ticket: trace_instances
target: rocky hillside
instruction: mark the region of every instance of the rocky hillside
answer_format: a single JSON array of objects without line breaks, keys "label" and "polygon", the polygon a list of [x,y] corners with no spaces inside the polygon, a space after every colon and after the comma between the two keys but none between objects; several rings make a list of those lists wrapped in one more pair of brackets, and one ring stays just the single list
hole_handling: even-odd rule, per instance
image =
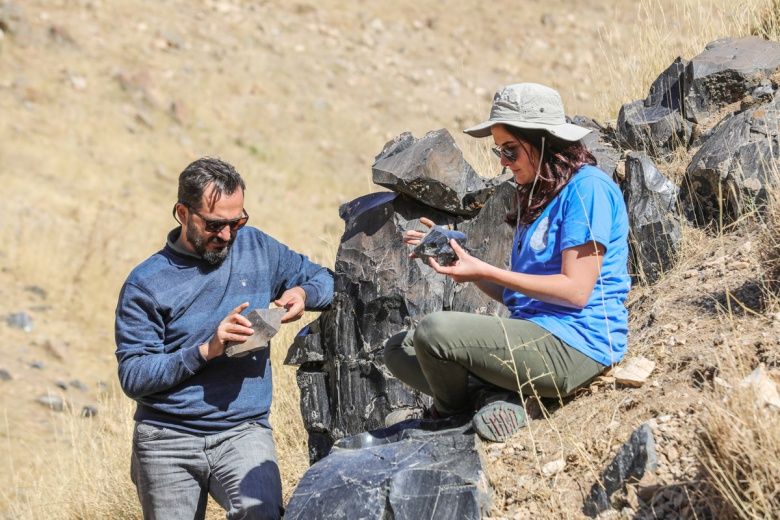
[{"label": "rocky hillside", "polygon": [[[52,419],[61,404],[87,421],[100,419],[105,412],[97,399],[114,385],[112,314],[119,286],[129,269],[157,249],[169,227],[177,173],[193,158],[214,154],[236,165],[248,181],[247,207],[252,223],[327,264],[332,264],[342,227],[337,211],[339,204],[373,189],[370,177],[372,160],[389,138],[408,130],[419,136],[432,129],[448,128],[484,176],[497,173],[497,164],[482,159],[481,150],[457,135],[463,126],[485,117],[495,88],[514,81],[539,81],[560,89],[569,113],[616,120],[619,105],[632,99],[616,98],[616,84],[623,88],[638,74],[657,76],[659,68],[639,71],[641,59],[658,58],[664,66],[688,47],[699,26],[720,27],[733,19],[723,1],[699,2],[714,15],[689,18],[688,4],[661,0],[639,11],[634,2],[564,1],[496,2],[291,2],[220,0],[145,2],[138,0],[0,0],[0,223],[0,413],[0,460],[15,486],[0,498],[0,507],[30,497],[28,481],[71,440]],[[693,294],[677,295],[670,284],[636,292],[637,312],[637,339],[647,350],[642,324],[680,329],[699,314],[676,311]],[[730,236],[689,242],[690,270],[712,261],[708,270],[735,284],[741,279],[716,261],[744,242],[760,245],[759,238]],[[609,442],[577,457],[586,465],[603,458],[635,425],[626,420],[603,434]],[[724,316],[715,312],[706,328],[674,333],[675,341],[701,341],[733,334],[713,327]],[[518,446],[497,455],[498,480],[509,478],[529,452]],[[630,391],[607,388],[598,409],[616,421]],[[665,378],[691,374],[698,364],[670,356],[654,391],[666,389]],[[702,290],[697,277],[682,270],[662,282]],[[527,500],[515,485],[504,487],[501,509]],[[628,55],[649,37],[672,54],[655,58],[648,49]],[[714,296],[731,306],[723,279],[712,277]],[[739,315],[753,332],[770,329],[750,312]],[[577,403],[568,417],[589,420],[588,407]],[[549,489],[528,488],[533,504],[550,495]],[[746,32],[752,28],[736,20],[735,30]],[[685,409],[676,403],[664,416]],[[637,81],[637,97],[648,85]]]}]

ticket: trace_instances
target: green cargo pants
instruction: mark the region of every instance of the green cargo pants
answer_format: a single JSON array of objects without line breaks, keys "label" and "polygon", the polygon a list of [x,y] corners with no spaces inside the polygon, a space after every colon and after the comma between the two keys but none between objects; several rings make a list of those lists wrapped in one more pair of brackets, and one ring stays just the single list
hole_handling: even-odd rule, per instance
[{"label": "green cargo pants", "polygon": [[530,321],[447,311],[427,315],[414,329],[394,335],[386,341],[383,361],[394,376],[416,389],[432,397],[437,410],[446,415],[469,412],[471,407],[468,385],[469,372],[498,387],[542,397],[564,397],[602,373],[606,367],[567,345],[549,332]]}]

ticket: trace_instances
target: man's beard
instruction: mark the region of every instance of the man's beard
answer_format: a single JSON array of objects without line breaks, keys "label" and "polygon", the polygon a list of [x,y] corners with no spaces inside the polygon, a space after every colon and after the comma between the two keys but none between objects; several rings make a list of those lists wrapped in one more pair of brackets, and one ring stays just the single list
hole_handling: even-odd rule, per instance
[{"label": "man's beard", "polygon": [[[236,233],[231,233],[231,237],[229,241],[224,241],[217,237],[211,237],[207,239],[201,235],[199,235],[193,226],[187,226],[187,230],[186,237],[189,243],[193,245],[195,252],[205,261],[210,265],[217,266],[221,264],[227,256],[236,236]],[[209,243],[223,245],[221,249],[207,250],[205,246]]]}]

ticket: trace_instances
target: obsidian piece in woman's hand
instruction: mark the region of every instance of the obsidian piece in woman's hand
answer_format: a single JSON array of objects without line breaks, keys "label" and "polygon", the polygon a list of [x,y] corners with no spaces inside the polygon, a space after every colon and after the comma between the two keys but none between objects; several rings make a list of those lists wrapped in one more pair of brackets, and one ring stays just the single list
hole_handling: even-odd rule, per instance
[{"label": "obsidian piece in woman's hand", "polygon": [[454,264],[458,258],[450,245],[450,240],[455,240],[465,249],[466,236],[463,232],[447,229],[441,226],[433,226],[430,231],[415,248],[413,251],[415,256],[421,259],[424,263],[428,264],[428,259],[433,258],[440,266],[448,266]]}]

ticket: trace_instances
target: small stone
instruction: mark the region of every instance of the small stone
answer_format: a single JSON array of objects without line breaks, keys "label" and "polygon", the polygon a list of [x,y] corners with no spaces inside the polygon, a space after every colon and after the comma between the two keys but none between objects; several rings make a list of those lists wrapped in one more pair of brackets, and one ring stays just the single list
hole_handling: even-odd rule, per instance
[{"label": "small stone", "polygon": [[48,294],[46,290],[36,285],[26,285],[24,290],[33,294],[37,296],[42,299],[46,299]]},{"label": "small stone", "polygon": [[56,381],[55,384],[58,388],[62,390],[66,390],[68,389],[68,385],[63,381]]},{"label": "small stone", "polygon": [[80,412],[81,417],[89,418],[94,417],[97,415],[98,411],[96,407],[91,405],[87,405],[82,408],[81,413]]},{"label": "small stone", "polygon": [[37,361],[30,362],[29,364],[30,368],[41,370],[45,368],[45,364],[41,361],[35,360]]},{"label": "small stone", "polygon": [[542,466],[542,473],[545,477],[549,477],[554,475],[562,471],[566,467],[566,462],[562,459],[558,459],[547,463]]},{"label": "small stone", "polygon": [[18,313],[13,313],[6,316],[6,323],[11,327],[15,328],[20,329],[26,332],[31,332],[33,328],[33,321],[29,314],[25,312],[16,312]]},{"label": "small stone", "polygon": [[64,403],[63,399],[58,396],[48,394],[37,397],[36,402],[49,408],[54,411],[60,412],[64,410]]},{"label": "small stone", "polygon": [[614,371],[614,376],[618,384],[635,387],[641,387],[645,382],[655,367],[655,363],[641,356],[640,357],[629,360],[627,364],[622,366],[618,366]]},{"label": "small stone", "polygon": [[82,392],[84,392],[88,391],[88,388],[84,383],[77,379],[74,379],[69,382],[70,387],[74,388]]},{"label": "small stone", "polygon": [[46,352],[57,360],[64,361],[67,359],[67,347],[64,342],[54,341],[46,338],[41,345]]},{"label": "small stone", "polygon": [[756,402],[759,406],[766,405],[775,408],[780,408],[780,396],[776,385],[772,379],[768,374],[763,364],[761,364],[748,376],[740,382],[739,387],[742,388],[750,387],[754,390],[757,398]]},{"label": "small stone", "polygon": [[0,369],[0,381],[8,381],[12,379],[13,379],[12,375],[5,369]]}]

